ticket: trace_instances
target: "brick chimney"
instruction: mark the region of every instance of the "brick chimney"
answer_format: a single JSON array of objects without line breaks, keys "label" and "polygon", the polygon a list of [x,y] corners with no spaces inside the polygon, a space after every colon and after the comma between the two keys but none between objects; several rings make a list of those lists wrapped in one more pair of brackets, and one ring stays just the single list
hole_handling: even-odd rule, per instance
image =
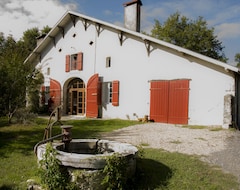
[{"label": "brick chimney", "polygon": [[129,29],[133,31],[140,32],[140,15],[142,3],[141,0],[132,0],[131,2],[125,3],[123,4],[124,8],[124,24],[125,28]]}]

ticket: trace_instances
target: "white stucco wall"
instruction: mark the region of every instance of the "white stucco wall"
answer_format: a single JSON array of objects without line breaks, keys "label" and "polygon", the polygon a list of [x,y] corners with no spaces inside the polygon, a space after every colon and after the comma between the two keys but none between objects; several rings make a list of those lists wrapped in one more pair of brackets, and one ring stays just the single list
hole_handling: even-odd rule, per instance
[{"label": "white stucco wall", "polygon": [[[234,94],[234,79],[231,74],[224,70],[216,71],[216,70],[188,60],[189,59],[170,53],[159,48],[155,49],[148,55],[144,42],[133,39],[129,36],[124,40],[121,47],[118,34],[103,28],[98,37],[95,25],[91,25],[85,30],[82,22],[79,20],[74,28],[71,23],[67,27],[64,38],[60,34],[56,39],[56,45],[53,44],[42,53],[42,66],[46,81],[45,85],[49,85],[49,77],[59,81],[62,87],[71,78],[81,78],[87,84],[88,79],[95,73],[99,73],[99,77],[103,77],[103,82],[109,82],[115,80],[120,80],[119,106],[115,107],[110,103],[103,108],[103,117],[108,118],[137,119],[133,114],[136,113],[140,118],[150,113],[150,80],[190,79],[189,104],[189,124],[206,125],[223,125],[224,96],[227,94]],[[65,72],[65,56],[68,54],[74,54],[81,51],[83,54],[83,71],[72,71],[68,73]],[[106,69],[106,57],[111,57],[111,67]],[[50,76],[46,76],[47,67],[50,67]],[[75,38],[72,34],[76,34]],[[88,44],[92,41],[92,45]]]}]

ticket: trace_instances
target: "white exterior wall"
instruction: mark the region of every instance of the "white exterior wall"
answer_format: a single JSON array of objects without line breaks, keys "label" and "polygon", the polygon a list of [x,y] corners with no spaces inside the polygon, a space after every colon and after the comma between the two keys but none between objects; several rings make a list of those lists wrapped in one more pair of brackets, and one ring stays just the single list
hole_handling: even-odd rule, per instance
[{"label": "white exterior wall", "polygon": [[[115,80],[120,80],[119,102],[119,106],[114,106],[110,103],[104,106],[103,111],[103,117],[108,118],[137,119],[132,115],[135,113],[140,117],[150,114],[150,80],[190,79],[189,104],[189,124],[206,125],[223,125],[224,95],[229,94],[234,95],[234,78],[224,70],[220,72],[197,63],[190,61],[183,56],[179,56],[160,49],[155,49],[148,55],[144,42],[141,42],[128,36],[123,42],[121,47],[117,33],[104,29],[98,37],[95,26],[91,25],[85,30],[81,21],[77,21],[75,28],[70,23],[67,27],[64,38],[60,34],[56,39],[56,46],[53,45],[42,53],[42,63],[41,61],[44,75],[48,66],[51,71],[50,76],[45,76],[45,86],[49,85],[48,77],[50,77],[60,82],[63,89],[64,84],[74,78],[80,78],[86,83],[93,74],[98,73],[100,77],[103,77],[103,82],[109,82]],[[65,56],[68,54],[74,54],[79,52],[83,52],[83,71],[75,71],[65,72]],[[106,69],[106,57],[111,57],[111,67]],[[92,41],[93,45],[89,45],[90,41]],[[76,37],[72,37],[75,32]],[[59,52],[60,48],[63,51]]]}]

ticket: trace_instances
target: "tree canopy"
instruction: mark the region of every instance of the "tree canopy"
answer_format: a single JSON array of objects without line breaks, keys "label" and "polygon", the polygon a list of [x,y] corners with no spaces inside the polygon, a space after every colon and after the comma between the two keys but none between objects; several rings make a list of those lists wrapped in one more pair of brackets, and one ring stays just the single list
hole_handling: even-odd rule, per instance
[{"label": "tree canopy", "polygon": [[237,63],[237,67],[240,67],[240,53],[237,53],[235,56],[235,62]]},{"label": "tree canopy", "polygon": [[214,34],[214,28],[208,28],[207,22],[201,16],[196,20],[191,20],[184,16],[181,16],[179,12],[177,12],[169,17],[163,25],[157,20],[155,20],[155,24],[151,32],[151,36],[156,38],[182,47],[199,53],[213,58],[218,60],[226,62],[227,60],[224,54],[223,50],[224,48],[221,43]]}]

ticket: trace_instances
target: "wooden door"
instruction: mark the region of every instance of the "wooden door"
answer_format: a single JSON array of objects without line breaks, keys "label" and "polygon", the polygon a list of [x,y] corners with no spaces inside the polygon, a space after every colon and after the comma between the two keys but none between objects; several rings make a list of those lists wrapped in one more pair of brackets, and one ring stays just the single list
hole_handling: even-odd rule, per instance
[{"label": "wooden door", "polygon": [[76,78],[78,79],[74,79],[69,83],[68,88],[68,114],[73,115],[84,115],[85,113],[85,87],[84,82],[80,79]]},{"label": "wooden door", "polygon": [[150,95],[150,118],[154,120],[156,122],[160,122],[167,123],[168,121],[168,103],[169,89],[169,85],[168,81],[153,81],[151,82]]},{"label": "wooden door", "polygon": [[61,105],[61,87],[60,83],[56,80],[52,79],[50,79],[50,96],[54,104],[54,109],[57,106]]},{"label": "wooden door", "polygon": [[150,94],[150,119],[154,120],[156,122],[168,123],[177,124],[187,124],[188,122],[188,112],[189,90],[189,80],[182,80],[160,81],[151,81]]},{"label": "wooden door", "polygon": [[99,78],[98,74],[94,74],[89,80],[87,86],[87,91],[86,98],[87,96],[86,105],[86,115],[87,117],[96,118],[98,117],[98,109],[100,102],[100,87]]}]

